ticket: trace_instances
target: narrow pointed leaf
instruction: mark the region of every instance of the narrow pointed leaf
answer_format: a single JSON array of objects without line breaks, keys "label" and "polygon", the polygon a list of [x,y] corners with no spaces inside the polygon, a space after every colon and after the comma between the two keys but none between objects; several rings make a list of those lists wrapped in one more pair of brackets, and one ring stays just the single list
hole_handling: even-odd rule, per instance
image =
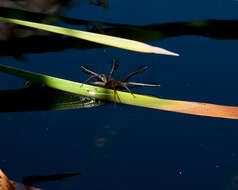
[{"label": "narrow pointed leaf", "polygon": [[116,37],[100,34],[89,32],[72,29],[56,26],[27,21],[15,19],[10,18],[0,17],[0,21],[3,21],[21,25],[29,27],[43,30],[56,33],[74,37],[106,45],[134,51],[146,53],[164,54],[167,55],[178,56],[178,54],[166,50],[162,48],[156,47],[140,42],[132,40]]},{"label": "narrow pointed leaf", "polygon": [[[238,119],[238,107],[232,106],[227,106],[205,103],[184,101],[164,99],[159,98],[155,97],[137,94],[133,94],[133,97],[130,93],[119,91],[117,91],[116,102],[132,105],[150,108],[162,110],[196,115],[213,117],[234,119]],[[109,89],[84,84],[62,79],[41,74],[31,72],[11,67],[0,65],[0,71],[36,82],[44,84],[49,87],[70,92],[103,100],[114,101],[114,91]]]}]

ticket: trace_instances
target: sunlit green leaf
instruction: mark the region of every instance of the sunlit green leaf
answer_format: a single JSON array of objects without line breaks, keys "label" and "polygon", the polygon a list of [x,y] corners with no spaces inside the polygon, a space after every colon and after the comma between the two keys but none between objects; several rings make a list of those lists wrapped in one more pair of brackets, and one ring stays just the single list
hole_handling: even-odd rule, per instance
[{"label": "sunlit green leaf", "polygon": [[[130,93],[119,91],[117,91],[116,102],[121,103],[138,106],[168,111],[197,115],[215,117],[235,119],[238,119],[238,107],[232,106],[227,106],[196,102],[183,101],[175,100],[163,99],[155,97],[138,94],[133,94],[133,97]],[[69,92],[91,97],[103,100],[110,101],[114,101],[114,91],[109,89],[94,86],[62,79],[41,74],[31,72],[11,67],[0,65],[0,71],[23,78],[31,81],[40,83],[44,84],[49,87]]]},{"label": "sunlit green leaf", "polygon": [[162,54],[169,55],[178,56],[178,54],[165,50],[165,49],[153,46],[140,42],[132,40],[116,37],[100,34],[89,32],[72,29],[56,26],[45,24],[43,24],[27,21],[15,19],[10,18],[0,17],[0,21],[3,21],[21,25],[30,27],[47,31],[65,35],[74,37],[94,42],[102,44],[116,47],[133,51],[148,53]]}]

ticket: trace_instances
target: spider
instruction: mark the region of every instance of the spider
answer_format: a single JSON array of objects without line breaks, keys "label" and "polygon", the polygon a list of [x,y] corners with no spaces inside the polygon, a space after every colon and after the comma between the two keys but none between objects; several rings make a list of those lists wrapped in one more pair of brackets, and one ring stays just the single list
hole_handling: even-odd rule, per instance
[{"label": "spider", "polygon": [[132,72],[122,77],[118,80],[112,78],[113,72],[120,66],[114,62],[113,62],[111,70],[107,78],[105,74],[99,74],[92,71],[82,66],[81,67],[83,71],[84,72],[91,75],[85,82],[86,83],[87,83],[92,79],[95,78],[99,81],[94,82],[90,82],[89,84],[94,84],[102,86],[109,89],[113,89],[114,91],[114,102],[116,99],[116,90],[125,88],[126,90],[134,96],[130,89],[129,89],[128,85],[132,85],[130,87],[132,88],[140,86],[155,87],[161,86],[157,84],[149,84],[133,82],[128,82],[129,78],[130,78],[136,74],[143,73],[148,67],[146,66],[141,68],[134,72]]}]

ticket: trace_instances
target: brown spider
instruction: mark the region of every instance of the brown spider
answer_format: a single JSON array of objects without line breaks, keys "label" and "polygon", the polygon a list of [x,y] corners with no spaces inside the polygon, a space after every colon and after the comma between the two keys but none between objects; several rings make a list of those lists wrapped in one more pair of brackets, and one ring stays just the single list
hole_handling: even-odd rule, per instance
[{"label": "brown spider", "polygon": [[123,89],[123,88],[127,89],[129,93],[130,93],[134,96],[130,89],[129,89],[128,85],[132,85],[131,87],[133,88],[138,86],[157,87],[161,85],[155,84],[148,84],[133,82],[127,82],[129,78],[130,78],[136,74],[138,74],[144,72],[148,68],[147,66],[143,67],[138,70],[134,72],[132,72],[123,77],[122,77],[118,80],[112,78],[112,76],[113,72],[117,69],[119,65],[114,62],[113,62],[111,71],[110,72],[107,79],[106,74],[99,74],[92,71],[82,66],[81,67],[84,72],[91,75],[85,82],[86,83],[88,83],[88,81],[94,78],[95,78],[99,81],[94,82],[90,82],[89,84],[93,84],[100,85],[106,88],[115,90],[114,91],[114,100],[116,100],[116,90],[119,89]]}]

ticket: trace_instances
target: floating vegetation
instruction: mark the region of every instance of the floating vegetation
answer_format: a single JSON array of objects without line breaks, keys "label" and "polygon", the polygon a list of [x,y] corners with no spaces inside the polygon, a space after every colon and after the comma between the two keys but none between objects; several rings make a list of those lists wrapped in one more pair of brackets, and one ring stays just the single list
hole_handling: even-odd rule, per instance
[{"label": "floating vegetation", "polygon": [[[92,75],[89,79],[93,78],[97,78],[99,81],[92,83],[95,84],[104,86],[105,88],[88,85],[40,74],[5,66],[0,64],[0,71],[20,77],[38,83],[43,84],[48,87],[97,99],[105,101],[112,101],[132,105],[177,112],[196,115],[225,118],[238,119],[238,107],[217,105],[205,103],[173,100],[164,99],[138,94],[134,94],[134,92],[132,97],[130,90],[127,86],[128,84],[136,86],[156,86],[140,83],[127,82],[128,79],[135,74],[143,72],[146,68],[137,71],[129,74],[126,78],[119,80],[112,80],[112,72],[116,69],[117,65],[114,65],[112,70],[107,79],[105,75],[100,75],[83,67],[84,71]],[[2,21],[30,27],[56,33],[70,36],[86,40],[102,44],[139,52],[148,53],[164,54],[169,55],[177,56],[179,55],[161,48],[142,43],[137,41],[100,34],[66,28],[23,20],[10,18],[0,17],[0,21]],[[130,93],[119,91],[115,91],[122,87],[126,88]]]},{"label": "floating vegetation", "polygon": [[6,73],[32,81],[38,83],[40,83],[52,88],[82,95],[106,101],[116,102],[131,105],[162,110],[195,115],[223,118],[238,119],[238,107],[232,106],[219,105],[206,103],[194,102],[175,100],[163,99],[156,97],[144,95],[133,93],[132,97],[130,93],[121,91],[117,91],[117,98],[114,97],[114,91],[110,89],[99,87],[71,81],[49,76],[37,73],[35,73],[15,68],[2,65],[0,65],[0,71]]},{"label": "floating vegetation", "polygon": [[16,24],[29,27],[47,31],[56,33],[86,40],[97,43],[115,47],[133,51],[145,53],[165,54],[166,55],[178,56],[179,54],[171,52],[162,48],[157,47],[153,46],[140,42],[132,40],[117,37],[100,34],[89,32],[72,29],[56,26],[27,21],[16,19],[1,17],[0,16],[0,21],[2,21]]}]

